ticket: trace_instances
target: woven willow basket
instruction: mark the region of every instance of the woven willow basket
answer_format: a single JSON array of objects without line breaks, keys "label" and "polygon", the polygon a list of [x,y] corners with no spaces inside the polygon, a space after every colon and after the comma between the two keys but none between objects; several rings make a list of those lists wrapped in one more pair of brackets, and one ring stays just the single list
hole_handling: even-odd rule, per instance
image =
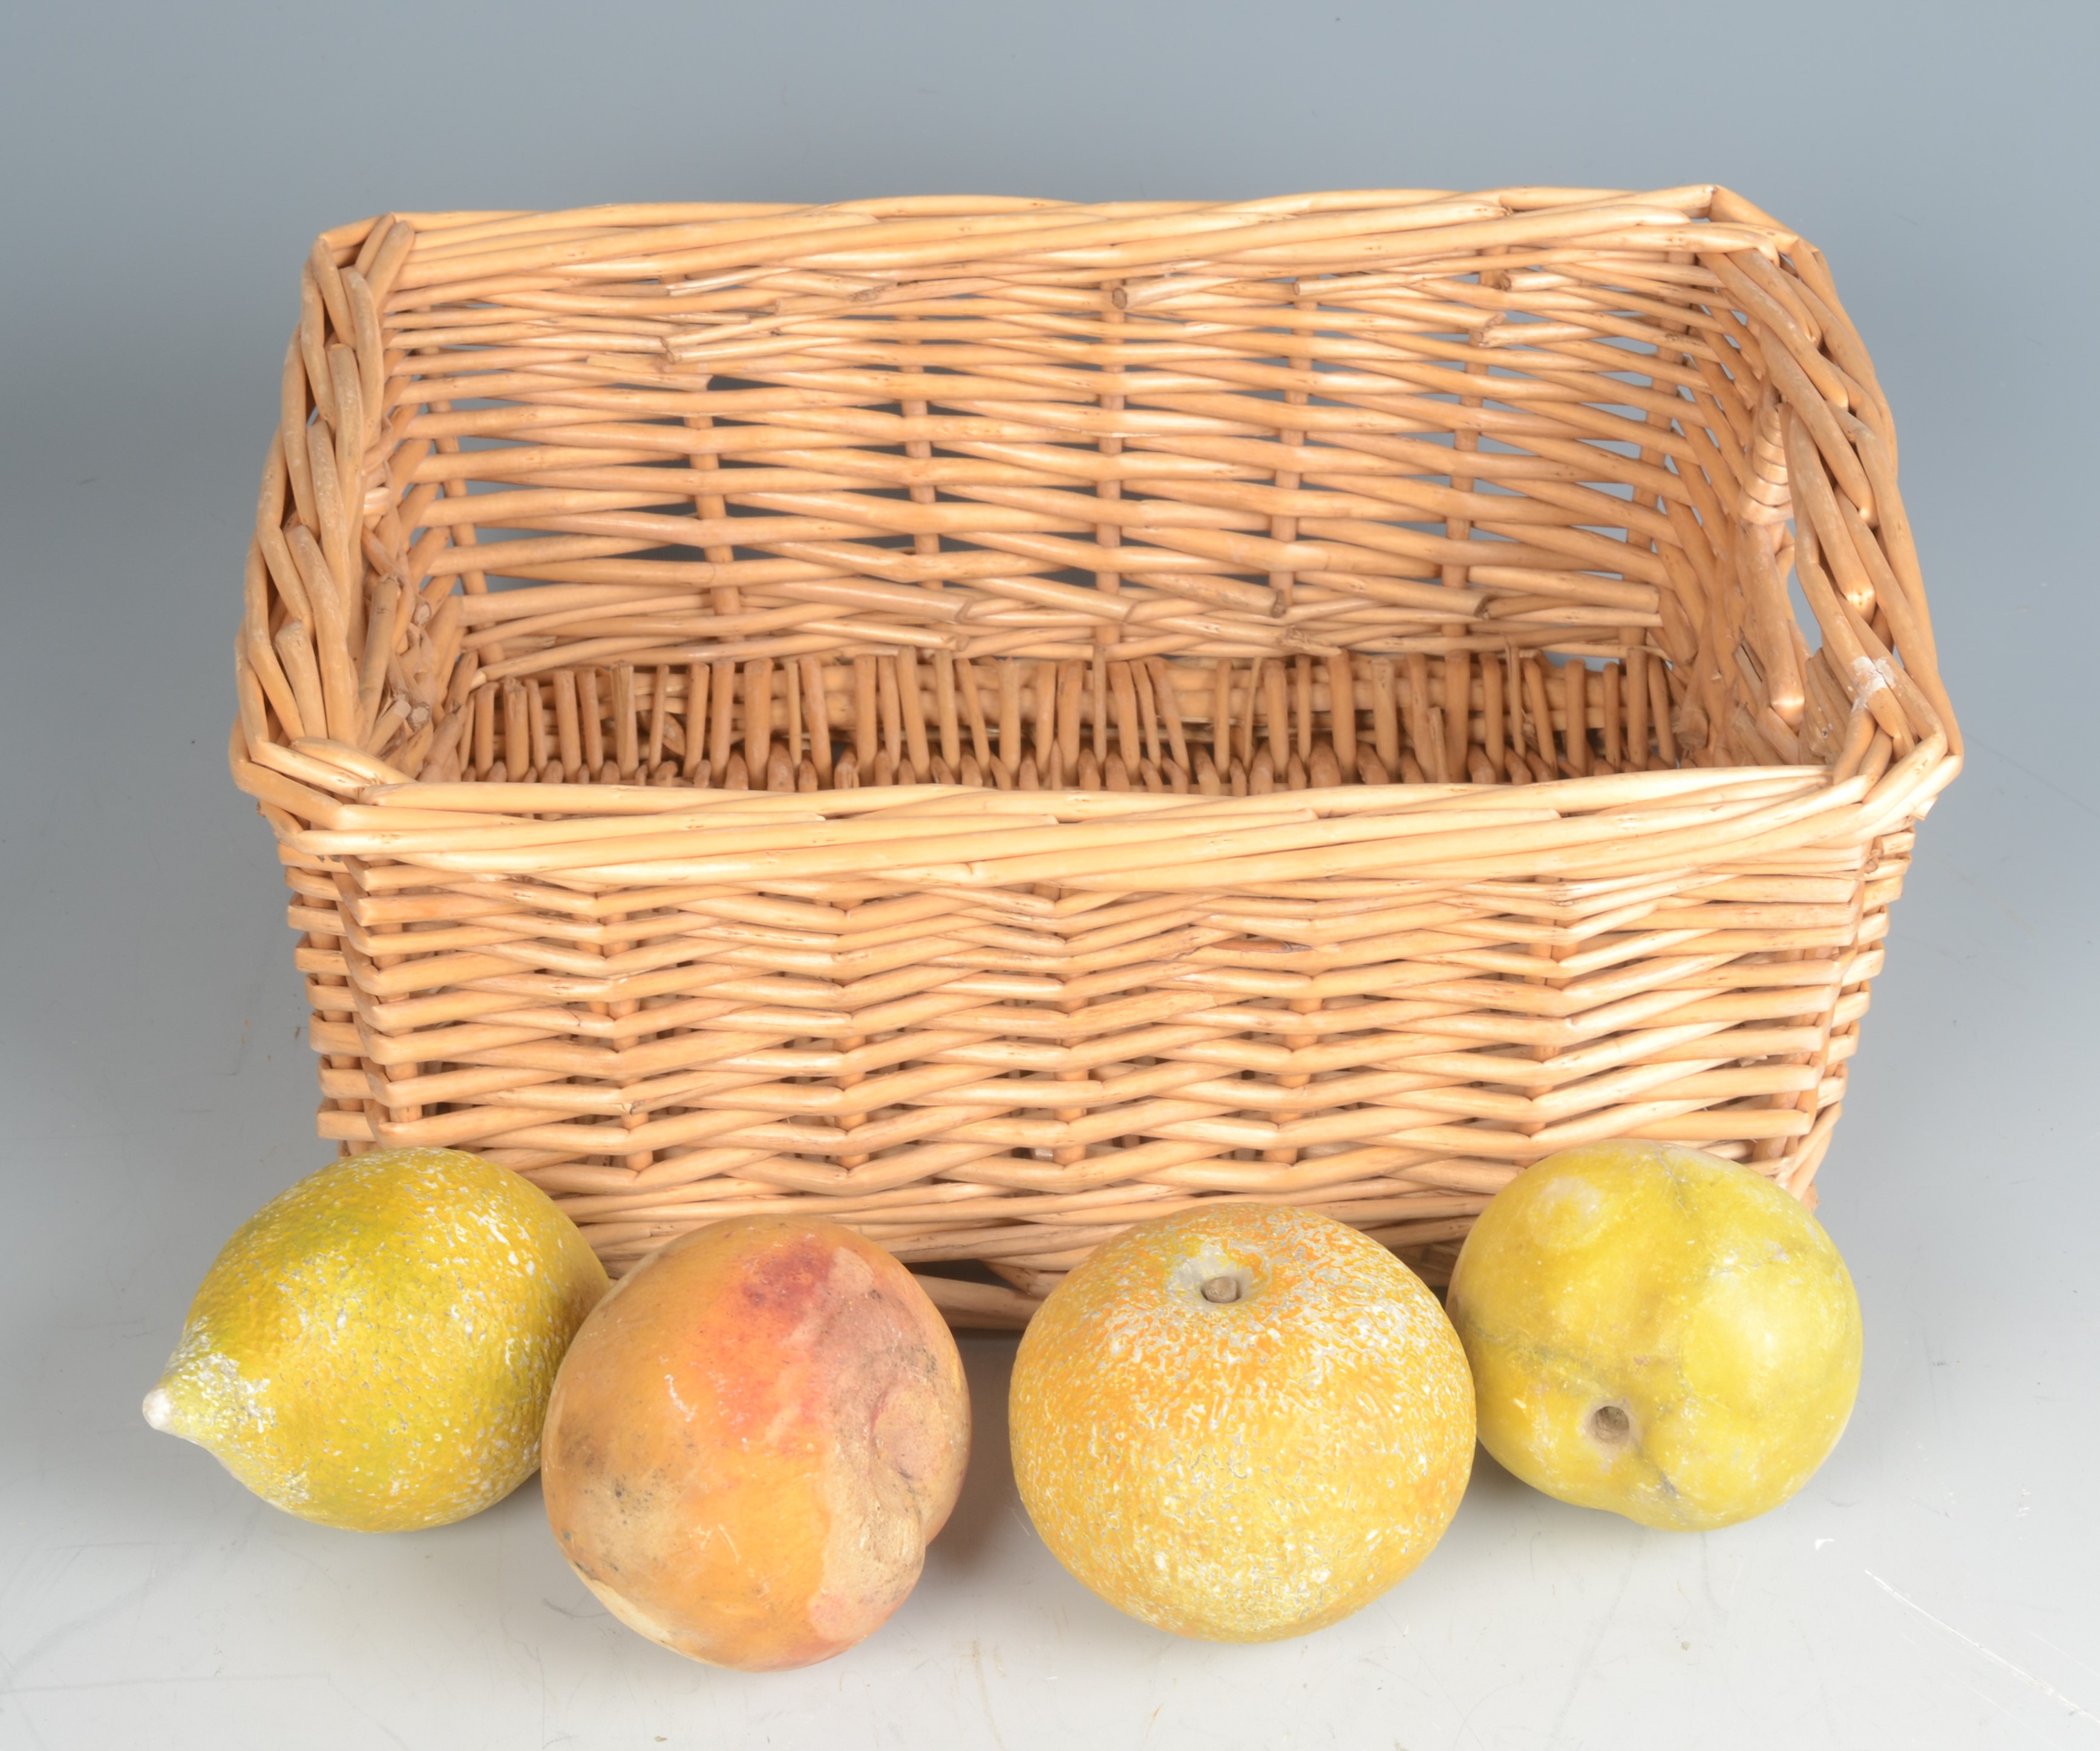
[{"label": "woven willow basket", "polygon": [[[351,1150],[422,1143],[476,1149],[554,1193],[616,1272],[682,1228],[737,1212],[820,1211],[920,1263],[982,1259],[1007,1283],[933,1282],[959,1322],[1019,1324],[1061,1272],[1127,1223],[1209,1197],[1290,1201],[1357,1224],[1437,1281],[1487,1197],[1532,1160],[1577,1140],[1675,1139],[1745,1162],[1811,1200],[1917,820],[1960,765],[1881,389],[1818,251],[1736,195],[1705,186],[1665,191],[1351,192],[1224,205],[940,200],[390,216],[322,235],[308,259],[248,565],[232,764],[278,837],[321,1065],[320,1133]],[[1789,603],[1791,571],[1820,633],[1811,649]]]}]

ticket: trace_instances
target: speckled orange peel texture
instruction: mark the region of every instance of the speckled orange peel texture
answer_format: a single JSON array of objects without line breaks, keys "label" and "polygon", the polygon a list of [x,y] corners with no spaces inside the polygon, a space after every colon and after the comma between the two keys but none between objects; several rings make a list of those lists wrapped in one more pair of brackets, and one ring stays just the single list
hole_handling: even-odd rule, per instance
[{"label": "speckled orange peel texture", "polygon": [[880,1627],[909,1594],[959,1493],[969,1445],[969,1405],[960,1356],[946,1325],[907,1269],[880,1247],[840,1226],[810,1217],[747,1217],[692,1231],[651,1255],[620,1282],[580,1332],[557,1380],[545,1431],[543,1489],[556,1541],[580,1577],[623,1623],[682,1655],[710,1664],[757,1671],[804,1666],[840,1653]]},{"label": "speckled orange peel texture", "polygon": [[1410,1572],[1436,1545],[1455,1512],[1470,1474],[1475,1436],[1473,1391],[1462,1349],[1437,1301],[1413,1272],[1378,1243],[1329,1217],[1273,1205],[1211,1204],[1140,1224],[1102,1246],[1048,1297],[1021,1340],[1009,1410],[1015,1474],[1023,1502],[1043,1541],[1078,1579],[1118,1609],[1172,1633],[1220,1642],[1261,1642],[1302,1634],[1348,1616]]},{"label": "speckled orange peel texture", "polygon": [[177,1348],[144,1407],[149,1422],[210,1449],[245,1486],[280,1509],[326,1525],[360,1531],[414,1530],[459,1521],[508,1495],[537,1468],[542,1418],[555,1372],[571,1337],[607,1288],[607,1273],[577,1229],[545,1193],[510,1171],[459,1150],[410,1149],[347,1156],[293,1185],[251,1217],[223,1246],[194,1298]]},{"label": "speckled orange peel texture", "polygon": [[1551,1496],[1664,1529],[1710,1530],[1772,1509],[1798,1490],[1837,1444],[1857,1395],[1863,1337],[1856,1293],[1838,1249],[1816,1220],[1782,1188],[1755,1171],[1701,1151],[1663,1143],[1617,1142],[1577,1146],[1540,1161],[1497,1194],[1471,1230],[1455,1268],[1447,1302],[1476,1374],[1481,1443],[1511,1473]]}]

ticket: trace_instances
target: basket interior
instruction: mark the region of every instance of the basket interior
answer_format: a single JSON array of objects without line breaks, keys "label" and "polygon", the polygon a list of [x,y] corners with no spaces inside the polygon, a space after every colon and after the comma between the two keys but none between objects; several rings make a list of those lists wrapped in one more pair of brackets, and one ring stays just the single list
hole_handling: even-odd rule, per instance
[{"label": "basket interior", "polygon": [[[838,224],[798,260],[721,267],[723,232],[792,228],[772,210],[692,210],[682,226],[644,226],[624,211],[379,224],[316,251],[288,375],[285,490],[302,506],[360,480],[364,527],[315,509],[315,561],[264,543],[280,662],[254,664],[271,740],[326,733],[415,778],[816,790],[931,782],[1010,787],[1249,792],[1361,783],[1517,783],[1679,765],[1829,765],[1843,758],[1860,661],[1885,659],[1903,631],[1855,548],[1876,496],[1848,447],[1838,467],[1818,447],[1831,411],[1789,409],[1771,323],[1838,342],[1814,353],[1849,425],[1895,442],[1873,375],[1805,247],[1782,268],[1720,224],[1715,250],[1639,246],[1639,234],[1456,250],[1399,266],[1348,232],[1192,264],[1121,246],[1046,248],[1082,229],[1070,209],[994,201],[961,219],[938,202],[822,210]],[[1812,464],[1816,527],[1798,540],[1790,465]],[[361,569],[359,587],[324,603],[314,576]],[[1314,210],[1347,219],[1395,196],[1352,196]],[[1798,563],[1811,615],[1797,619],[1780,580]],[[343,342],[376,326],[384,365]],[[1180,210],[1127,210],[1158,227]]]}]

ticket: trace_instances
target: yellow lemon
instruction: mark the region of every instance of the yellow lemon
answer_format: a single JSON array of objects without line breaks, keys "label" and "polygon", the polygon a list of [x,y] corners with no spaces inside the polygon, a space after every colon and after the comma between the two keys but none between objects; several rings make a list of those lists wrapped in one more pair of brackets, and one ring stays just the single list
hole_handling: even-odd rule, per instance
[{"label": "yellow lemon", "polygon": [[363,1531],[412,1530],[460,1520],[502,1498],[533,1473],[551,1383],[570,1339],[608,1286],[605,1271],[577,1229],[544,1193],[510,1171],[463,1151],[412,1148],[346,1157],[292,1187],[249,1220],[222,1250],[193,1300],[179,1344],[143,1408],[149,1423],[207,1449],[245,1486],[276,1506],[320,1524]]},{"label": "yellow lemon", "polygon": [[1023,1502],[1045,1543],[1076,1577],[1111,1604],[1162,1630],[1209,1640],[1252,1643],[1305,1634],[1356,1612],[1410,1572],[1436,1543],[1455,1512],[1470,1472],[1476,1430],[1472,1390],[1462,1350],[1436,1299],[1407,1268],[1365,1235],[1321,1215],[1276,1206],[1210,1204],[1139,1224],[1101,1246],[1050,1295],[1021,1339],[1012,1380],[1010,1422],[1015,1474]]},{"label": "yellow lemon", "polygon": [[1835,1245],[1806,1208],[1763,1175],[1700,1151],[1661,1143],[1620,1141],[1575,1147],[1540,1161],[1497,1194],[1470,1233],[1453,1275],[1447,1304],[1475,1372],[1481,1444],[1510,1471],[1549,1495],[1666,1529],[1712,1529],[1759,1515],[1793,1495],[1829,1454],[1846,1422],[1860,1384],[1863,1343],[1857,1295]]}]

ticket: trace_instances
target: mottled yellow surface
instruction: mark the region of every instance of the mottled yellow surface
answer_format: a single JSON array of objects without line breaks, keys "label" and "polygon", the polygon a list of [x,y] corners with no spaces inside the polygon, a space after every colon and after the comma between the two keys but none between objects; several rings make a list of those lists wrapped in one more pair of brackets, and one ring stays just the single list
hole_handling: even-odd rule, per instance
[{"label": "mottled yellow surface", "polygon": [[[1051,1550],[1087,1586],[1131,1616],[1180,1634],[1231,1643],[1277,1639],[1317,1630],[1358,1610],[1411,1571],[1437,1542],[1456,1510],[1469,1475],[1474,1444],[1473,1396],[1462,1352],[1436,1300],[1414,1275],[1378,1243],[1329,1217],[1274,1206],[1209,1205],[1140,1224],[1099,1249],[1049,1297],[1021,1339],[1012,1378],[1010,1417],[1015,1475],[1029,1514]],[[1203,1286],[1222,1278],[1237,1299],[1207,1299]]]},{"label": "mottled yellow surface", "polygon": [[1617,1142],[1572,1148],[1536,1164],[1497,1195],[1469,1235],[1452,1280],[1447,1303],[1474,1369],[1482,1444],[1510,1471],[1550,1495],[1665,1529],[1710,1529],[1749,1519],[1787,1500],[1823,1462],[1842,1431],[1856,1395],[1861,1367],[1861,1325],[1855,1290],[1834,1244],[1810,1213],[1777,1184],[1754,1171],[1693,1149],[1661,1143]]},{"label": "mottled yellow surface", "polygon": [[492,1505],[533,1473],[550,1385],[571,1336],[607,1288],[607,1274],[577,1229],[539,1189],[509,1171],[463,1152],[419,1148],[342,1158],[282,1193],[245,1224],[222,1250],[194,1299],[180,1343],[145,1406],[149,1422],[210,1449],[242,1484],[272,1504],[309,1520],[359,1531],[403,1530],[449,1524]]}]

